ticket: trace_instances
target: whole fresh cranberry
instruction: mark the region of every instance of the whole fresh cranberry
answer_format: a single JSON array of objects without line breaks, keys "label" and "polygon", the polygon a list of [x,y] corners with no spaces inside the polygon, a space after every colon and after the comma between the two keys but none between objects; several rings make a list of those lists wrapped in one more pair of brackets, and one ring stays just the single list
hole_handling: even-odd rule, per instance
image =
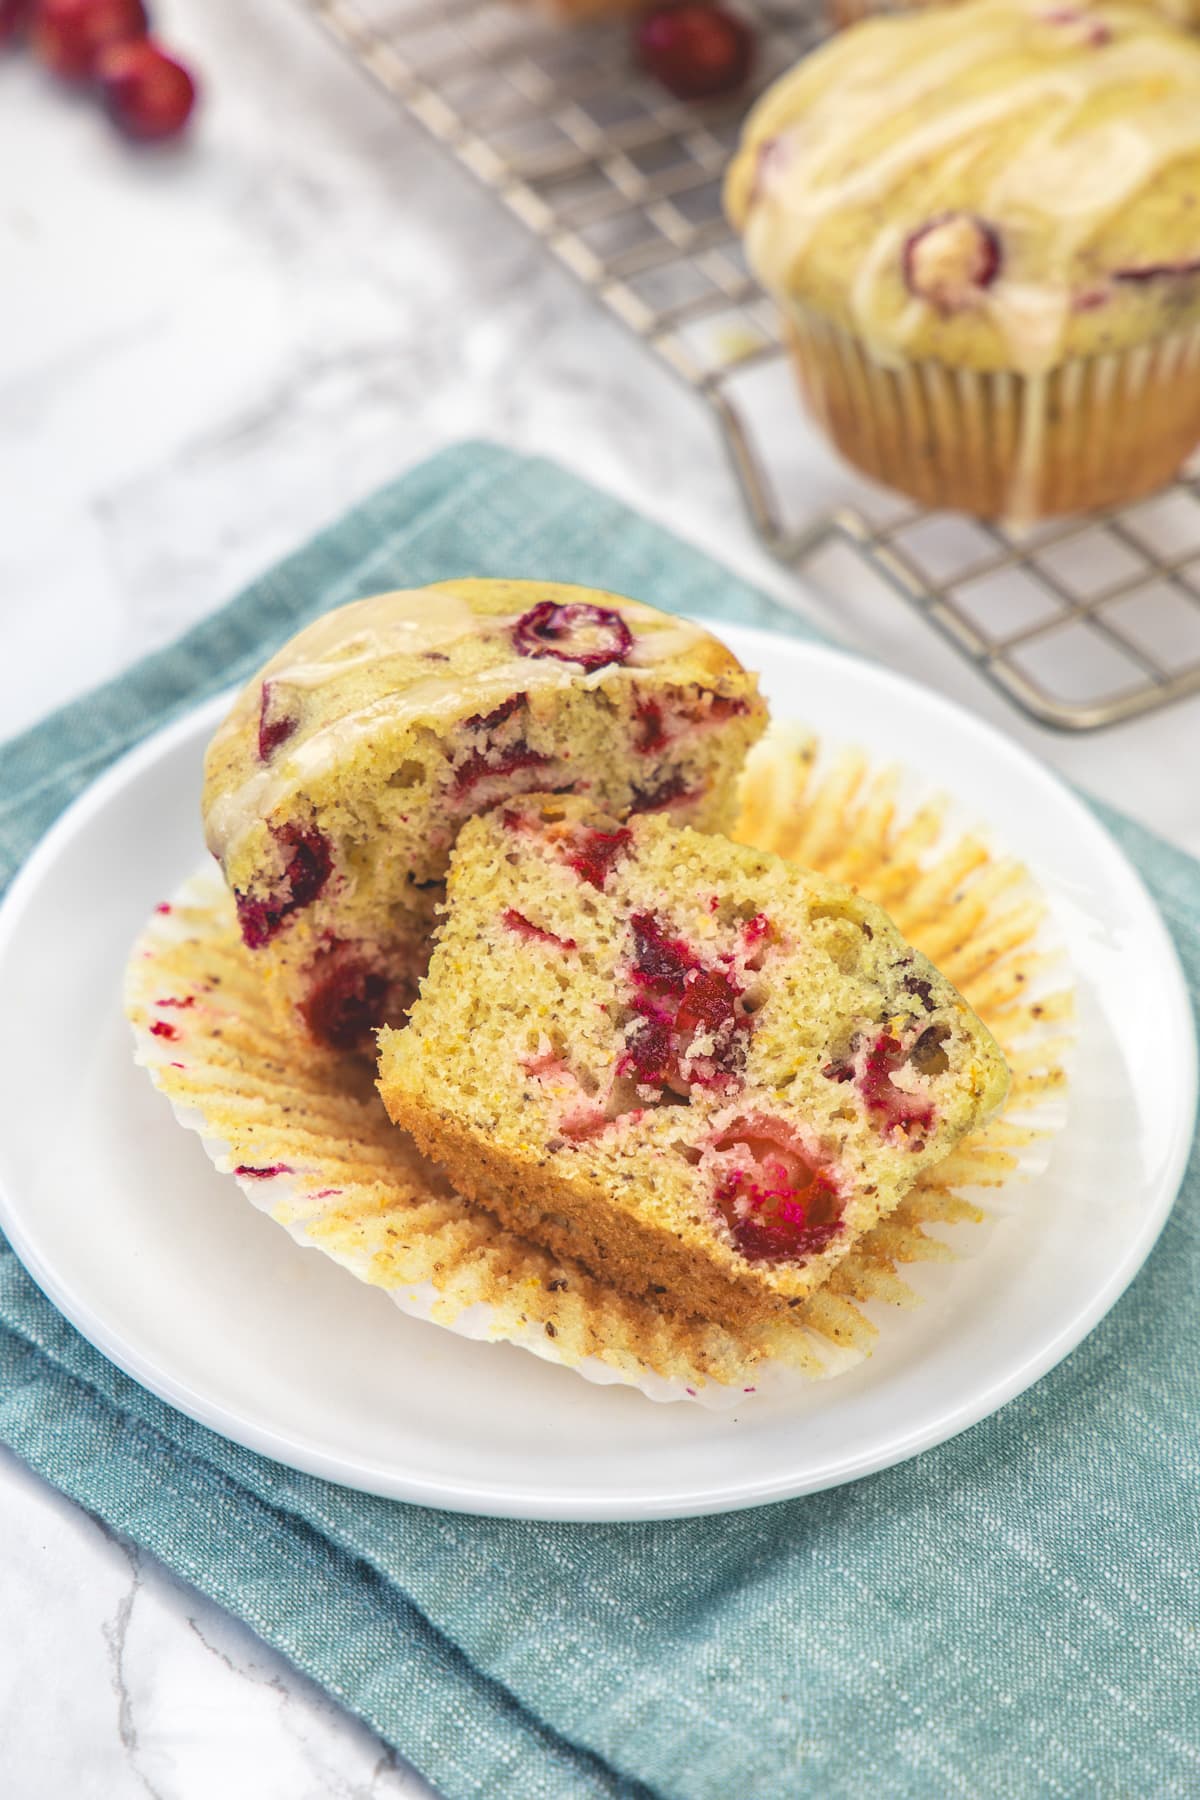
[{"label": "whole fresh cranberry", "polygon": [[146,141],[166,139],[180,132],[190,117],[196,98],[196,82],[185,67],[169,55],[148,36],[140,41],[119,44],[102,53],[96,69],[109,111],[116,124],[129,137]]},{"label": "whole fresh cranberry", "polygon": [[585,603],[558,604],[546,600],[532,608],[519,619],[513,629],[513,643],[519,654],[533,658],[550,657],[577,664],[589,671],[611,664],[625,662],[634,644],[629,627],[618,612]]},{"label": "whole fresh cranberry", "polygon": [[34,0],[31,21],[31,42],[35,55],[55,74],[67,80],[86,81],[96,72],[98,59],[107,48],[144,38],[149,22],[142,0]]},{"label": "whole fresh cranberry", "polygon": [[902,253],[903,276],[910,291],[947,315],[974,306],[1000,272],[1002,257],[1000,241],[993,227],[968,212],[952,212],[927,222],[907,238]]},{"label": "whole fresh cranberry", "polygon": [[10,42],[25,30],[32,16],[33,0],[0,0],[0,46]]},{"label": "whole fresh cranberry", "polygon": [[746,82],[754,62],[755,44],[752,30],[741,18],[719,6],[683,0],[678,4],[659,6],[647,13],[635,27],[636,54],[641,66],[677,98],[687,100],[710,99],[734,92]]}]

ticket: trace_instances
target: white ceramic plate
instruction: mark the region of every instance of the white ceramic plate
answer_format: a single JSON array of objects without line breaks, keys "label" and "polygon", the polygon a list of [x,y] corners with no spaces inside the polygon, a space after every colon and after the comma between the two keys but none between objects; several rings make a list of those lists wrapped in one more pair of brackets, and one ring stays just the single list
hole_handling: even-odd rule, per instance
[{"label": "white ceramic plate", "polygon": [[1068,1120],[1048,1166],[966,1262],[917,1272],[930,1303],[913,1314],[891,1314],[874,1359],[784,1406],[759,1396],[731,1414],[652,1404],[634,1391],[594,1386],[511,1347],[475,1344],[412,1319],[254,1210],[135,1066],[120,1003],[123,963],[146,914],[197,864],[201,753],[224,705],[214,702],[138,747],[80,799],[39,846],[0,910],[0,1084],[7,1117],[0,1153],[0,1224],[37,1283],[91,1342],[136,1379],[204,1424],[279,1461],[371,1492],[463,1511],[567,1519],[642,1519],[719,1511],[823,1489],[905,1460],[987,1416],[1061,1360],[1108,1311],[1146,1258],[1175,1196],[1190,1144],[1196,1100],[1196,1051],[1182,975],[1170,940],[1140,880],[1090,814],[1031,757],[959,709],[897,676],[829,650],[732,627],[722,635],[763,678],[776,718],[799,718],[833,742],[851,741],[953,792],[964,810],[1027,862],[1048,894],[1077,979],[1080,1036]]}]

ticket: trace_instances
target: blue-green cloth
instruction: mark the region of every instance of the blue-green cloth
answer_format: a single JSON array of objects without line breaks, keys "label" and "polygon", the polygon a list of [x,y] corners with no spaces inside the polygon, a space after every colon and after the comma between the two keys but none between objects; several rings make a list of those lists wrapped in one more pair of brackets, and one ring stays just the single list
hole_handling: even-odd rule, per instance
[{"label": "blue-green cloth", "polygon": [[[1200,1167],[1194,1157],[1182,1197],[1148,1266],[1108,1319],[1063,1365],[984,1424],[900,1468],[815,1497],[719,1518],[633,1525],[543,1524],[469,1518],[378,1500],[298,1474],[224,1441],[150,1396],[87,1345],[39,1293],[0,1239],[0,1438],[44,1476],[236,1614],[377,1730],[452,1800],[580,1800],[597,1795],[685,1800],[941,1800],[941,1796],[1145,1800],[1200,1796]],[[705,557],[555,466],[472,444],[446,452],[367,501],[178,642],[0,750],[0,881],[6,881],[68,801],[142,735],[251,669],[311,614],[370,591],[469,573],[537,576],[611,587],[699,615],[806,632],[796,619]],[[1196,863],[1126,820],[1104,816],[1157,895],[1183,958],[1194,1000],[1200,987],[1200,872]]]}]

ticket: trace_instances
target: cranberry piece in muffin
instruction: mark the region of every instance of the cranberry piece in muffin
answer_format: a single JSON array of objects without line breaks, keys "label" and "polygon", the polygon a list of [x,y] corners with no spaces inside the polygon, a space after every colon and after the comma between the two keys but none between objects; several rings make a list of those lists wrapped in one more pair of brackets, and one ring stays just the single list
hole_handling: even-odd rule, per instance
[{"label": "cranberry piece in muffin", "polygon": [[633,639],[628,627],[618,612],[583,603],[562,604],[546,601],[529,610],[514,626],[514,645],[521,655],[532,657],[553,657],[562,661],[576,663],[588,671],[625,661],[632,649]]},{"label": "cranberry piece in muffin", "polygon": [[902,255],[904,278],[910,291],[948,315],[974,306],[1000,272],[1002,257],[1000,241],[993,227],[971,213],[947,213],[922,225],[906,239]]}]

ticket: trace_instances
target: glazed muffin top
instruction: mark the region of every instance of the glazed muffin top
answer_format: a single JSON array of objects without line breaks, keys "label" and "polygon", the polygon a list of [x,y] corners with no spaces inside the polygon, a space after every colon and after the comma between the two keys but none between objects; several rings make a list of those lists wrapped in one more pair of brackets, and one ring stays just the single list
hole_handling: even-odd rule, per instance
[{"label": "glazed muffin top", "polygon": [[803,304],[857,334],[884,362],[923,357],[978,370],[1047,371],[1066,359],[1126,348],[1200,321],[1200,42],[1142,6],[1117,0],[972,0],[962,7],[866,21],[830,41],[772,87],[750,115],[726,184],[726,205],[757,275],[774,295]]},{"label": "glazed muffin top", "polygon": [[316,791],[363,750],[380,755],[399,730],[442,729],[468,714],[485,715],[513,694],[605,686],[625,674],[703,683],[744,675],[735,657],[703,627],[608,591],[542,581],[466,578],[361,599],[320,616],[284,645],[243,689],[207,749],[202,806],[208,847],[226,864],[263,820]]}]

